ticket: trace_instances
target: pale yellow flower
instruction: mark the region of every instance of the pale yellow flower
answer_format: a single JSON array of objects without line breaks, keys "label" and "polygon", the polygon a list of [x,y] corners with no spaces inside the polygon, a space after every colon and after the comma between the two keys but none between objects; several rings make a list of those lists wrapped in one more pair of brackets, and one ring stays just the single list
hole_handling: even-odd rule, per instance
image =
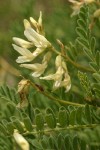
[{"label": "pale yellow flower", "polygon": [[71,86],[71,80],[69,75],[67,74],[69,73],[65,73],[65,76],[63,81],[61,82],[60,87],[65,87],[66,90],[64,91],[67,92],[70,90]]},{"label": "pale yellow flower", "polygon": [[54,80],[53,89],[55,89],[59,88],[60,85],[62,80],[62,74],[64,73],[62,68],[60,67],[59,67],[55,74],[51,74],[47,76],[43,77],[40,77],[40,79],[49,80]]},{"label": "pale yellow flower", "polygon": [[25,35],[28,40],[32,42],[35,46],[40,48],[40,47],[45,49],[46,48],[51,46],[50,42],[43,36],[37,33],[34,29],[30,28],[27,28],[24,32]]},{"label": "pale yellow flower", "polygon": [[34,27],[35,27],[37,32],[40,34],[44,34],[42,22],[42,12],[40,10],[40,15],[38,21],[37,21],[32,17],[30,17],[30,21]]},{"label": "pale yellow flower", "polygon": [[23,64],[19,65],[22,67],[26,67],[24,68],[30,69],[34,71],[32,74],[33,77],[37,77],[41,76],[44,72],[48,65],[48,61],[49,61],[51,57],[51,54],[52,53],[48,52],[44,55],[41,65],[40,63],[28,64]]},{"label": "pale yellow flower", "polygon": [[27,49],[26,48],[22,48],[14,44],[12,44],[15,50],[21,54],[23,56],[19,56],[17,60],[16,61],[17,63],[21,63],[28,62],[32,61],[34,57],[32,53]]},{"label": "pale yellow flower", "polygon": [[69,3],[70,1],[73,5],[72,4],[73,14],[72,12],[71,16],[77,15],[79,13],[81,6],[82,8],[83,2],[81,2],[74,0],[69,0]]},{"label": "pale yellow flower", "polygon": [[29,144],[25,138],[20,134],[16,132],[14,132],[13,136],[16,142],[20,147],[22,150],[29,150],[30,148],[29,149]]},{"label": "pale yellow flower", "polygon": [[29,48],[33,47],[33,43],[31,42],[26,41],[20,38],[14,37],[13,38],[13,42],[14,40],[15,44],[24,48]]},{"label": "pale yellow flower", "polygon": [[26,19],[23,20],[25,21],[23,21],[25,29],[30,28],[31,28],[31,26],[30,22]]},{"label": "pale yellow flower", "polygon": [[40,77],[40,79],[49,80],[54,80],[53,86],[53,90],[55,90],[61,87],[65,87],[66,91],[65,92],[69,91],[71,87],[71,83],[70,76],[68,74],[67,68],[64,61],[62,61],[62,59],[60,55],[59,54],[56,58],[55,65],[57,70],[55,74],[51,74],[49,75],[44,77]]},{"label": "pale yellow flower", "polygon": [[96,0],[79,0],[81,1],[73,0],[67,0],[73,4],[72,8],[73,10],[73,12],[71,16],[77,15],[79,13],[80,9],[84,4],[84,3],[89,4],[95,1]]},{"label": "pale yellow flower", "polygon": [[[35,27],[37,23],[37,26],[42,26],[42,12],[40,12],[40,16],[38,22],[35,21],[32,17],[30,18],[31,22],[30,24],[30,22],[26,19],[24,19],[24,25],[25,29],[24,34],[28,40],[29,41],[24,40],[20,38],[14,37],[13,40],[15,43],[16,44],[13,44],[14,49],[22,55],[21,57],[20,55],[16,61],[18,63],[30,62],[31,61],[41,54],[42,53],[48,48],[52,45],[51,44],[44,36],[39,33],[38,33],[32,28],[31,24],[32,23],[32,25],[33,23]],[[36,48],[37,49],[32,52],[29,51],[28,48],[31,48],[35,46]]]},{"label": "pale yellow flower", "polygon": [[42,12],[40,10],[40,15],[38,21],[38,22],[32,17],[30,17],[30,20],[33,25],[33,26],[37,28],[38,26],[42,26]]}]

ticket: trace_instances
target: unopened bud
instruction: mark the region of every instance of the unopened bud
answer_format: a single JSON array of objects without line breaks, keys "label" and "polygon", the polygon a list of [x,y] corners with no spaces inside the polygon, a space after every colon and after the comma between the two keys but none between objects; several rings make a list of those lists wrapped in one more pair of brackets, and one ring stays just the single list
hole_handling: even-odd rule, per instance
[{"label": "unopened bud", "polygon": [[22,150],[29,150],[29,144],[25,138],[20,134],[16,132],[14,132],[13,136],[16,142],[20,147]]},{"label": "unopened bud", "polygon": [[35,28],[37,28],[37,21],[32,17],[30,17],[30,21]]},{"label": "unopened bud", "polygon": [[24,25],[25,29],[32,27],[31,26],[30,22],[26,19],[24,19]]},{"label": "unopened bud", "polygon": [[42,12],[40,10],[40,15],[38,21],[39,26],[43,27],[42,26]]}]

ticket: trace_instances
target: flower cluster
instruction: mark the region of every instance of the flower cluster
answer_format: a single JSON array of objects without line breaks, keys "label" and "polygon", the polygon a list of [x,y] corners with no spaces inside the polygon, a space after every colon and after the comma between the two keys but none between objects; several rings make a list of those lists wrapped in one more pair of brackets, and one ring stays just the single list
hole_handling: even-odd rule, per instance
[{"label": "flower cluster", "polygon": [[[30,19],[30,23],[29,21],[25,19],[24,21],[24,25],[25,29],[24,34],[27,39],[27,41],[19,38],[14,37],[13,40],[16,43],[14,44],[13,45],[14,49],[22,55],[18,57],[16,61],[18,63],[20,63],[20,67],[23,67],[32,70],[32,76],[35,77],[39,77],[39,79],[50,80],[54,80],[53,89],[54,90],[55,90],[61,87],[65,87],[67,93],[71,87],[71,84],[70,77],[68,74],[67,68],[65,63],[60,55],[57,56],[55,62],[56,69],[56,73],[55,74],[51,74],[47,76],[43,77],[41,77],[44,73],[47,67],[51,57],[52,52],[51,50],[52,46],[50,42],[45,38],[42,23],[42,14],[40,11],[40,16],[38,20],[39,21],[34,20],[31,16]],[[38,57],[41,53],[44,53],[44,55],[41,63],[33,63],[33,60]],[[31,48],[36,47],[36,48],[32,53],[29,49],[29,48],[33,49]],[[29,63],[30,62],[32,63]]]},{"label": "flower cluster", "polygon": [[[42,53],[49,47],[51,46],[50,42],[42,35],[39,33],[42,33],[42,14],[40,11],[40,16],[38,22],[36,22],[31,16],[30,19],[30,23],[29,21],[25,19],[24,22],[25,29],[24,34],[28,40],[28,41],[18,38],[14,37],[13,40],[16,43],[14,44],[13,45],[14,49],[21,54],[16,61],[17,63],[21,63],[21,65],[19,66],[24,67],[29,69],[33,69],[31,70],[35,71],[32,75],[35,77],[37,77],[41,75],[45,70],[47,66],[47,64],[51,55],[51,53],[50,52],[45,55],[43,59],[42,64],[37,63],[33,64],[22,64],[25,63],[30,62],[32,61]],[[36,47],[36,49],[32,52],[28,49],[33,47]],[[34,26],[37,30],[37,32],[31,27]]]},{"label": "flower cluster", "polygon": [[54,80],[53,89],[54,90],[55,90],[61,87],[65,87],[66,91],[65,92],[69,91],[71,87],[71,83],[70,76],[68,74],[67,68],[65,62],[63,61],[61,56],[59,54],[56,58],[55,63],[56,69],[56,73],[55,74],[51,74],[47,76],[43,77],[40,77],[40,79],[49,80]]}]

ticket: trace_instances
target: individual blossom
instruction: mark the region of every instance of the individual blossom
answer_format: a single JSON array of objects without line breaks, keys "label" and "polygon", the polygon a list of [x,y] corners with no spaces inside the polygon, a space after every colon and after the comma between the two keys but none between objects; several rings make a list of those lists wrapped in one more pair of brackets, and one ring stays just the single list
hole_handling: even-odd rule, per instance
[{"label": "individual blossom", "polygon": [[96,0],[79,0],[81,1],[73,0],[69,0],[69,2],[71,2],[73,6],[72,5],[73,12],[71,16],[73,16],[79,14],[80,8],[85,4],[89,4],[95,1]]},{"label": "individual blossom", "polygon": [[63,71],[62,67],[59,67],[56,72],[55,74],[51,74],[47,76],[44,77],[40,77],[40,79],[49,80],[54,80],[53,89],[55,89],[59,88],[62,80],[62,76],[64,72]]},{"label": "individual blossom", "polygon": [[42,22],[42,12],[40,10],[40,15],[38,21],[37,21],[32,17],[30,17],[30,21],[35,28],[36,30],[39,34],[43,34],[44,36],[44,32]]},{"label": "individual blossom", "polygon": [[33,71],[32,75],[33,77],[37,77],[41,76],[44,72],[48,65],[48,63],[51,57],[51,52],[47,52],[44,56],[41,64],[40,63],[28,64],[22,64],[19,66],[24,67],[28,69],[31,69]]},{"label": "individual blossom", "polygon": [[40,48],[44,48],[44,49],[51,46],[50,42],[42,35],[41,35],[35,31],[35,30],[31,28],[27,28],[24,32],[24,34],[28,40],[32,42],[35,46]]},{"label": "individual blossom", "polygon": [[33,55],[28,49],[20,47],[14,44],[12,44],[13,48],[23,56],[19,56],[16,61],[17,63],[21,63],[28,62],[32,61],[34,57]]},{"label": "individual blossom", "polygon": [[30,148],[29,147],[29,143],[27,141],[22,135],[15,131],[13,134],[13,136],[16,142],[22,150],[29,150]]},{"label": "individual blossom", "polygon": [[72,12],[71,16],[77,15],[79,13],[81,6],[82,8],[83,2],[81,2],[74,0],[70,0],[68,1],[72,3],[73,14]]},{"label": "individual blossom", "polygon": [[40,77],[40,79],[49,80],[53,80],[54,81],[53,86],[53,90],[55,90],[61,87],[65,87],[66,91],[65,92],[69,91],[71,87],[71,83],[70,76],[68,74],[67,68],[64,61],[62,61],[62,58],[59,54],[56,58],[55,64],[56,68],[56,73],[55,74],[51,74],[47,76],[43,77]]}]

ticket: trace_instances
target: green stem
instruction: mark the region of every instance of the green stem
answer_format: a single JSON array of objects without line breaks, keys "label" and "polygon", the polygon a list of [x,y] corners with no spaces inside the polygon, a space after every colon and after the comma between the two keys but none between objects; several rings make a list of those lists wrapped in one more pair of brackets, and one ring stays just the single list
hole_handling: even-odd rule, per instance
[{"label": "green stem", "polygon": [[53,51],[57,54],[62,56],[70,63],[77,68],[84,71],[91,72],[93,73],[95,71],[91,70],[93,69],[87,68],[87,66],[83,66],[71,60],[68,56],[63,54],[59,52],[53,47],[52,46],[52,51]]},{"label": "green stem", "polygon": [[59,131],[57,132],[64,130],[70,130],[83,129],[90,128],[94,128],[100,124],[91,124],[87,125],[73,125],[75,126],[70,125],[66,127],[62,128],[59,128],[57,127],[53,129],[48,129],[41,131],[27,132],[23,134],[25,135],[34,134],[32,135],[37,134],[44,133],[45,134],[50,132],[50,133],[55,131]]},{"label": "green stem", "polygon": [[32,86],[34,88],[39,92],[50,99],[51,100],[53,100],[62,104],[67,105],[71,105],[79,107],[79,106],[84,107],[85,105],[77,103],[75,103],[68,101],[60,99],[58,99],[52,96],[46,91],[39,89],[39,87],[34,84],[34,83],[30,81],[30,83]]}]

